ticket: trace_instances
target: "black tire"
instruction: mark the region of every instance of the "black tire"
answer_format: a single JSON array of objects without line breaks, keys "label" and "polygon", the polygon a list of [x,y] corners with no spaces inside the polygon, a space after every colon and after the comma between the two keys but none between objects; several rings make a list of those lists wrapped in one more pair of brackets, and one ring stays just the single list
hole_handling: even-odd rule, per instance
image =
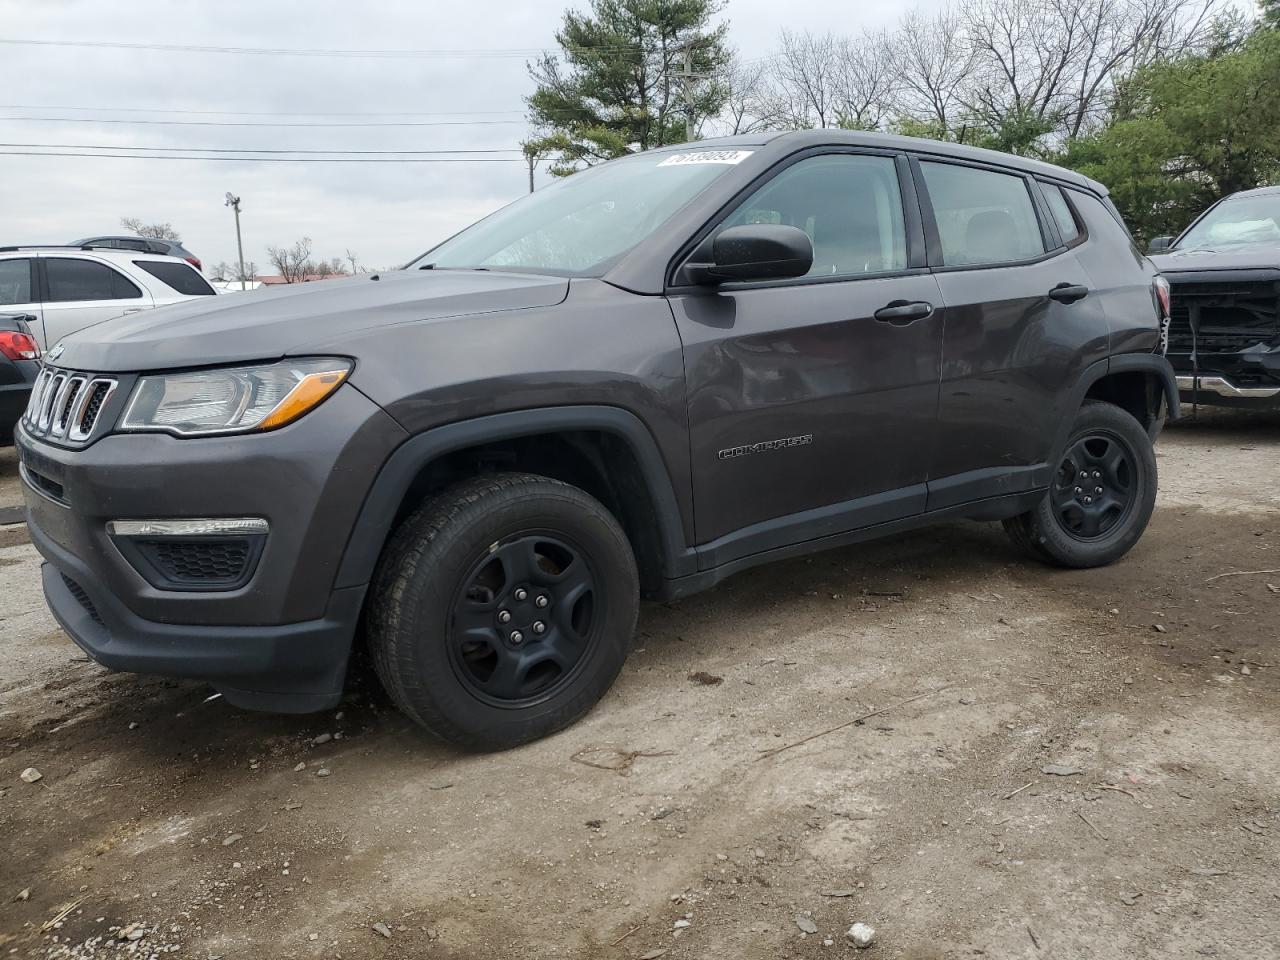
[{"label": "black tire", "polygon": [[1015,545],[1036,558],[1062,567],[1085,568],[1110,564],[1125,555],[1141,537],[1151,517],[1157,495],[1157,467],[1151,439],[1140,423],[1124,409],[1102,401],[1087,401],[1074,420],[1062,461],[1057,467],[1048,492],[1035,509],[1003,522],[1006,531]]},{"label": "black tire", "polygon": [[609,690],[629,652],[638,611],[638,574],[630,542],[614,517],[602,504],[576,487],[538,475],[507,473],[466,480],[442,492],[405,520],[393,535],[379,563],[366,612],[366,636],[379,680],[398,707],[437,737],[467,750],[504,750],[545,736],[581,718]]}]

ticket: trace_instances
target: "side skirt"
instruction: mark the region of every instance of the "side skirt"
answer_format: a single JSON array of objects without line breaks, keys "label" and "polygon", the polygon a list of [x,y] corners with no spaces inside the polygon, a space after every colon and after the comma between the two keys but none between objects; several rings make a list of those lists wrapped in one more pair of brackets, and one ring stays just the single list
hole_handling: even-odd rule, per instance
[{"label": "side skirt", "polygon": [[932,525],[945,520],[964,519],[991,521],[1013,517],[1034,508],[1045,494],[1045,488],[988,498],[918,514],[914,516],[802,541],[739,558],[688,576],[666,580],[662,590],[654,599],[673,600],[706,590],[728,577],[759,565],[882,538]]}]

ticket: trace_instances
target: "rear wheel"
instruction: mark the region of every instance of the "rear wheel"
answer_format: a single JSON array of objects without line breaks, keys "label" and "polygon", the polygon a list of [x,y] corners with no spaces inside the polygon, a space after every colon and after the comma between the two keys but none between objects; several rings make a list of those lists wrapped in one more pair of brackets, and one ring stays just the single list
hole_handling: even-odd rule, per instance
[{"label": "rear wheel", "polygon": [[1157,469],[1150,437],[1134,417],[1114,404],[1090,400],[1080,409],[1048,493],[1035,509],[1005,522],[1005,528],[1014,543],[1040,559],[1063,566],[1080,568],[1106,565],[1122,557],[1140,539],[1153,511],[1157,490]]},{"label": "rear wheel", "polygon": [[626,660],[638,607],[638,575],[629,542],[614,517],[587,493],[555,480],[527,474],[503,474],[467,481],[445,491],[406,520],[394,535],[380,564],[367,614],[368,640],[380,680],[399,708],[440,738],[468,749],[503,749],[542,737],[579,719],[608,689]]}]

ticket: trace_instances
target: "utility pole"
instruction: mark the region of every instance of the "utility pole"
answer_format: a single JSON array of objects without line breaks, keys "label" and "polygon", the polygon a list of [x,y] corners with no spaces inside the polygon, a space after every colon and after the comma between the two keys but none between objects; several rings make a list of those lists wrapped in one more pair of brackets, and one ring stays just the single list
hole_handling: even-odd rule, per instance
[{"label": "utility pole", "polygon": [[708,78],[710,74],[694,74],[693,69],[693,49],[698,40],[691,40],[674,48],[683,53],[683,70],[674,74],[681,80],[684,105],[686,136],[686,142],[692,142],[695,138],[695,119],[693,93],[694,81]]},{"label": "utility pole", "polygon": [[537,158],[531,154],[526,154],[526,158],[528,166],[528,183],[529,193],[535,192],[535,177],[534,177]]},{"label": "utility pole", "polygon": [[346,251],[346,257],[351,265],[351,273],[353,277],[357,274],[357,257],[348,248]]},{"label": "utility pole", "polygon": [[232,207],[235,217],[240,281],[242,290],[247,290],[240,223],[240,198],[227,191],[224,205]]}]

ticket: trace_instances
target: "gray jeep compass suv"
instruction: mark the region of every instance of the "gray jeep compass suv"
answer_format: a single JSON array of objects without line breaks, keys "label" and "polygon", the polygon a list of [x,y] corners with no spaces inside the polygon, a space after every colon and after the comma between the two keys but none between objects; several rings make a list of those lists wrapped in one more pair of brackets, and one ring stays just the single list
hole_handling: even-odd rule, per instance
[{"label": "gray jeep compass suv", "polygon": [[355,642],[364,643],[391,698],[438,736],[473,750],[509,747],[565,726],[588,710],[614,682],[629,649],[640,596],[679,598],[756,564],[954,518],[1003,521],[1017,544],[1042,561],[1081,568],[1121,558],[1144,532],[1157,492],[1151,437],[1178,405],[1177,385],[1161,350],[1164,288],[1130,239],[1101,185],[1059,168],[977,149],[881,135],[821,131],[752,136],[665,148],[600,165],[526,197],[446,241],[400,271],[185,304],[96,326],[50,350],[17,436],[32,539],[45,558],[44,590],[58,620],[91,657],[111,668],[208,679],[232,704],[277,710],[316,711],[338,703]]}]

